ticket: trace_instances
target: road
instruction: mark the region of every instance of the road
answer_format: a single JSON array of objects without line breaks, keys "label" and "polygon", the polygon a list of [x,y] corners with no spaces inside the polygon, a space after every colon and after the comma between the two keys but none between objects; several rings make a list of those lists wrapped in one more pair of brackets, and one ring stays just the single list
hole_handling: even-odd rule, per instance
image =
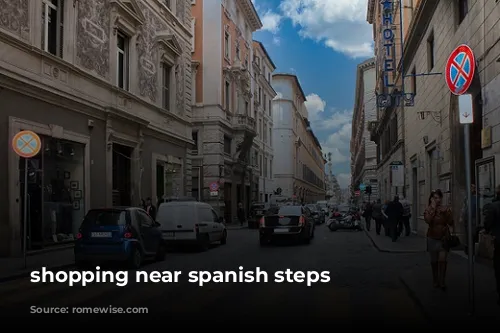
[{"label": "road", "polygon": [[[46,308],[55,307],[68,307],[72,312],[75,307],[147,307],[149,314],[164,318],[210,318],[214,319],[226,318],[241,319],[267,317],[288,319],[292,316],[304,318],[351,320],[355,321],[382,318],[386,320],[390,318],[400,319],[424,326],[426,322],[421,313],[398,280],[398,275],[401,270],[425,263],[423,254],[393,254],[381,253],[374,249],[364,232],[329,232],[325,225],[316,228],[316,236],[310,245],[279,244],[268,247],[259,247],[257,230],[230,230],[227,244],[215,247],[206,252],[182,252],[170,253],[165,262],[146,264],[143,269],[147,271],[183,271],[179,283],[130,283],[124,287],[103,283],[84,287],[59,284],[32,284],[27,278],[0,284],[0,314],[28,315],[31,305]],[[275,271],[290,269],[296,271],[330,271],[331,281],[327,283],[317,283],[310,287],[299,283],[235,283],[211,284],[201,287],[187,281],[187,271],[211,271],[238,270],[239,265],[250,270],[259,267],[273,275]],[[102,319],[102,315],[79,315],[82,320]],[[130,271],[131,281],[135,273]],[[388,327],[395,325],[387,322]]]}]

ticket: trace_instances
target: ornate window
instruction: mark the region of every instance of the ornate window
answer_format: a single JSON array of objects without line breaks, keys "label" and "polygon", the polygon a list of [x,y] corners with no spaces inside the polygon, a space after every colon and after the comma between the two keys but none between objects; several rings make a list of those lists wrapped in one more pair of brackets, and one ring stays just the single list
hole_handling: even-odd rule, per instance
[{"label": "ornate window", "polygon": [[176,99],[177,81],[179,63],[179,58],[182,53],[180,45],[175,36],[170,34],[164,35],[160,34],[156,39],[159,51],[159,58],[161,70],[158,74],[162,76],[157,80],[160,82],[162,94],[162,107],[167,110],[170,111],[174,110]]},{"label": "ornate window", "polygon": [[130,71],[129,64],[130,64],[129,59],[130,56],[129,47],[130,42],[128,36],[118,30],[117,35],[117,86],[122,89],[127,90],[129,89],[129,75]]}]

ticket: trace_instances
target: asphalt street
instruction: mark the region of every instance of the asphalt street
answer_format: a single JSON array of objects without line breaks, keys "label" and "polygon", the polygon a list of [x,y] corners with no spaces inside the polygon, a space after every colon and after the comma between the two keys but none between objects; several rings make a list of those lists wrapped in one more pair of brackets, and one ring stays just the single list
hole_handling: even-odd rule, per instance
[{"label": "asphalt street", "polygon": [[[278,244],[267,247],[259,247],[257,230],[230,230],[227,244],[214,247],[207,252],[179,251],[169,254],[164,262],[145,264],[143,271],[183,271],[179,283],[136,283],[132,281],[125,287],[105,283],[70,287],[63,284],[33,284],[26,278],[0,284],[0,314],[14,316],[35,316],[29,312],[42,309],[67,308],[70,312],[77,307],[94,307],[127,309],[145,307],[150,315],[165,319],[200,318],[217,320],[258,318],[283,319],[331,319],[345,320],[360,324],[365,320],[386,320],[386,325],[393,327],[396,319],[425,328],[427,324],[419,308],[415,305],[398,278],[400,271],[426,262],[421,254],[391,254],[378,252],[363,232],[345,231],[331,232],[324,226],[318,226],[314,240],[308,245]],[[200,287],[195,283],[189,283],[187,277],[188,271],[215,271],[238,270],[239,266],[252,271],[257,267],[268,272],[271,280],[275,271],[290,269],[294,271],[330,271],[330,283],[317,283],[308,288],[304,283],[213,283]],[[79,314],[78,318],[85,320],[102,319],[103,315]],[[122,315],[139,319],[145,314]],[[135,272],[130,272],[130,279],[135,281]]]}]

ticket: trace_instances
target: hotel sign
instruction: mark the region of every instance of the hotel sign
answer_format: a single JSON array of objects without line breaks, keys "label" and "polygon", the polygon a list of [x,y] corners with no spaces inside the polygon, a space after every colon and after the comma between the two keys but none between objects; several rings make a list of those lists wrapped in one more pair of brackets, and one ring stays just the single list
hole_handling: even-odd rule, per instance
[{"label": "hotel sign", "polygon": [[[391,78],[396,70],[397,64],[394,43],[395,34],[393,29],[394,23],[393,7],[394,5],[393,0],[380,0],[381,10],[382,43],[383,63],[383,68],[382,73],[383,83],[385,88],[394,88],[394,83]],[[393,105],[398,106],[403,102],[405,106],[414,106],[414,94],[401,91],[393,91],[393,92],[389,94],[377,94],[377,106],[382,107],[388,107]]]}]

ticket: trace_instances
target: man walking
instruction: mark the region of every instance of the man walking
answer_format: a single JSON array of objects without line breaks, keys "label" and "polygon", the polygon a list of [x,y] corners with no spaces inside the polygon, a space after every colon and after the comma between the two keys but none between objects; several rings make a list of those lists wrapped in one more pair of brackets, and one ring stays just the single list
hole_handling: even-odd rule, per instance
[{"label": "man walking", "polygon": [[398,224],[402,217],[403,213],[403,206],[399,201],[399,197],[395,196],[393,201],[390,202],[385,210],[385,214],[387,215],[387,225],[389,229],[389,233],[392,239],[392,243],[397,241],[399,235],[398,228]]},{"label": "man walking", "polygon": [[155,221],[156,221],[156,208],[152,203],[152,201],[150,197],[149,196],[146,200],[146,202],[145,209],[148,215]]},{"label": "man walking", "polygon": [[471,189],[470,187],[472,203],[471,201],[472,222],[472,226],[473,244],[469,245],[468,242],[468,206],[469,208],[467,196],[465,196],[461,213],[460,220],[464,227],[465,235],[464,250],[467,255],[470,247],[474,252],[475,248],[475,243],[477,240],[476,212],[476,203],[477,205],[476,196],[476,186],[473,184],[471,184]]},{"label": "man walking", "polygon": [[381,201],[380,199],[376,199],[378,200],[374,203],[372,212],[372,216],[375,222],[376,226],[376,231],[377,235],[380,235],[381,229],[383,223],[382,206]]},{"label": "man walking", "polygon": [[409,201],[403,196],[400,196],[400,201],[403,207],[403,214],[399,224],[399,229],[398,231],[400,236],[402,235],[403,231],[404,228],[405,230],[405,236],[410,236],[411,232],[410,228],[411,208]]},{"label": "man walking", "polygon": [[241,226],[246,222],[246,216],[245,211],[243,207],[243,203],[242,205],[241,201],[238,205],[237,213],[237,217],[239,221]]},{"label": "man walking", "polygon": [[493,263],[495,275],[497,292],[498,296],[497,304],[500,305],[500,186],[497,186],[496,191],[496,196],[493,202],[484,206],[484,223],[485,231],[493,236],[494,236],[494,246]]}]

